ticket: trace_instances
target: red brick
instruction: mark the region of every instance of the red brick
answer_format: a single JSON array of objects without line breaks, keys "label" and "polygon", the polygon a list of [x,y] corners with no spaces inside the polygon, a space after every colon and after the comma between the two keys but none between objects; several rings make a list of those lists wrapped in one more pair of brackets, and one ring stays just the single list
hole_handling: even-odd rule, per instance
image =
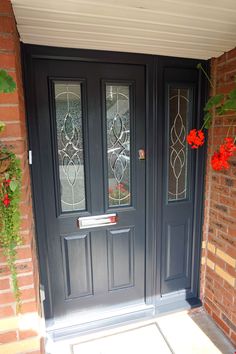
[{"label": "red brick", "polygon": [[0,104],[17,104],[18,102],[18,94],[16,90],[14,93],[4,93],[0,94]]},{"label": "red brick", "polygon": [[35,331],[31,330],[27,330],[25,331],[19,331],[19,338],[22,339],[26,339],[30,337],[34,337],[38,335],[39,334]]},{"label": "red brick", "polygon": [[[229,214],[231,217],[236,219],[236,209],[230,209]],[[236,231],[236,230],[235,229],[235,231]]]},{"label": "red brick", "polygon": [[236,237],[236,230],[231,228],[228,228],[228,232],[229,236],[234,237]]},{"label": "red brick", "polygon": [[10,0],[3,0],[5,1],[1,1],[0,4],[0,14],[5,14],[13,16],[12,15],[12,8]]},{"label": "red brick", "polygon": [[226,272],[232,276],[236,278],[236,269],[231,266],[227,264],[226,265]]},{"label": "red brick", "polygon": [[2,305],[4,304],[11,303],[15,302],[15,298],[13,294],[14,293],[8,292],[6,293],[0,293],[0,304]]},{"label": "red brick", "polygon": [[10,306],[3,306],[5,307],[0,307],[0,318],[1,318],[7,317],[15,315],[13,308]]},{"label": "red brick", "polygon": [[2,34],[0,32],[0,50],[3,50],[7,52],[8,51],[13,51],[15,47],[15,43],[12,35],[8,35]]},{"label": "red brick", "polygon": [[1,107],[0,105],[0,120],[5,121],[19,121],[20,114],[19,113],[19,107],[17,106]]},{"label": "red brick", "polygon": [[31,247],[23,247],[25,248],[21,248],[17,249],[17,259],[19,260],[32,258],[32,252],[30,248]]},{"label": "red brick", "polygon": [[232,199],[233,198],[221,196],[220,199],[220,201],[223,205],[231,207],[236,208],[236,200]]},{"label": "red brick", "polygon": [[218,325],[225,333],[229,335],[230,331],[228,326],[215,314],[213,314],[213,318]]},{"label": "red brick", "polygon": [[220,315],[220,310],[210,299],[206,298],[205,299],[205,306],[208,305],[209,309],[219,315]]},{"label": "red brick", "polygon": [[225,291],[226,289],[229,293],[234,294],[234,297],[236,301],[235,294],[235,288],[230,285],[230,284],[225,281],[224,280],[224,285]]},{"label": "red brick", "polygon": [[35,284],[34,283],[34,280],[33,275],[22,275],[24,276],[19,276],[18,279],[18,283],[20,287],[31,285]]},{"label": "red brick", "polygon": [[22,289],[21,292],[21,299],[24,300],[28,300],[35,299],[36,296],[34,288],[30,288],[28,289]]},{"label": "red brick", "polygon": [[[12,32],[16,31],[15,22],[13,18],[9,16],[1,16],[0,27],[0,32],[5,33],[14,33]],[[2,0],[1,1],[2,3]]]},{"label": "red brick", "polygon": [[14,341],[18,340],[17,339],[17,335],[16,331],[12,331],[10,332],[0,333],[0,344],[8,343]]},{"label": "red brick", "polygon": [[21,308],[21,312],[22,314],[26,313],[37,312],[37,308],[38,310],[37,306],[36,301],[30,301],[32,302],[28,302],[24,303],[23,301]]},{"label": "red brick", "polygon": [[236,347],[236,333],[232,332],[230,337],[232,342],[235,344]]},{"label": "red brick", "polygon": [[5,290],[10,289],[10,284],[9,279],[0,279],[0,290]]},{"label": "red brick", "polygon": [[3,138],[7,137],[12,139],[12,142],[14,142],[14,139],[17,138],[21,138],[22,134],[22,129],[20,125],[16,123],[7,124],[9,123],[7,123],[5,127],[5,129],[1,135]]},{"label": "red brick", "polygon": [[205,301],[204,306],[207,312],[211,315],[212,315],[212,310],[210,306],[209,306]]},{"label": "red brick", "polygon": [[29,262],[16,263],[17,271],[18,273],[22,273],[31,272],[32,270],[32,262],[29,261]]},{"label": "red brick", "polygon": [[[15,56],[14,54],[10,54],[0,53],[0,58],[1,68],[4,69],[14,69],[15,65]],[[0,26],[1,28],[1,24]]]},{"label": "red brick", "polygon": [[224,268],[225,264],[225,262],[223,260],[216,256],[212,253],[209,250],[207,254],[208,259],[209,259],[216,264],[222,268]]},{"label": "red brick", "polygon": [[232,247],[228,246],[227,249],[227,254],[233,258],[235,258],[236,260],[236,249]]}]

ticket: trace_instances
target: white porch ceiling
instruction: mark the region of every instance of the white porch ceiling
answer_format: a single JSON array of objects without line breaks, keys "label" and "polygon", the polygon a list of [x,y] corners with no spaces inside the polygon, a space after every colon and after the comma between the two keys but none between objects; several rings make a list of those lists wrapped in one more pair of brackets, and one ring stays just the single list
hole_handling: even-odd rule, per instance
[{"label": "white porch ceiling", "polygon": [[218,56],[236,46],[236,0],[12,0],[13,7],[21,39],[24,43],[77,48],[105,50],[175,56],[190,58],[207,59]]}]

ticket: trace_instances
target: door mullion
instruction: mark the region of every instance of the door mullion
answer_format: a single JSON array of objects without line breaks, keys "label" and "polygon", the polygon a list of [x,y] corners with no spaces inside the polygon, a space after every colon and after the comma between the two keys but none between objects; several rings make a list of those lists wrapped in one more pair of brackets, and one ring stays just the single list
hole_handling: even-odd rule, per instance
[{"label": "door mullion", "polygon": [[92,207],[91,214],[95,215],[104,213],[104,162],[103,157],[102,124],[102,120],[100,86],[100,81],[98,76],[95,71],[90,71],[88,78],[88,83],[87,87],[88,93],[88,105],[87,109],[88,113],[89,139],[88,154],[89,158],[88,165],[89,163],[90,177],[91,203]]}]

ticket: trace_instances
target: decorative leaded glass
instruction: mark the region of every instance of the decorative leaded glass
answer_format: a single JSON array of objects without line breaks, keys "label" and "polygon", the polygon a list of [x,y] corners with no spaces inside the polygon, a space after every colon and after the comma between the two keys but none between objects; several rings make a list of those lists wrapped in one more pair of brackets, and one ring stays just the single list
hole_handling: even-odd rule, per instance
[{"label": "decorative leaded glass", "polygon": [[107,150],[108,172],[108,185],[109,207],[130,205],[131,199],[130,170],[130,89],[129,85],[124,85],[106,84],[106,115],[107,137]]},{"label": "decorative leaded glass", "polygon": [[187,153],[186,132],[188,131],[189,111],[189,89],[185,88],[177,88],[169,87],[168,97],[169,127],[169,163],[168,186],[168,200],[171,201],[186,199],[187,195],[187,185],[188,181],[187,174]]},{"label": "decorative leaded glass", "polygon": [[62,211],[72,211],[85,209],[85,189],[84,170],[83,131],[82,127],[81,84],[76,82],[54,82],[57,135],[59,167],[60,188],[61,194],[61,205]]}]

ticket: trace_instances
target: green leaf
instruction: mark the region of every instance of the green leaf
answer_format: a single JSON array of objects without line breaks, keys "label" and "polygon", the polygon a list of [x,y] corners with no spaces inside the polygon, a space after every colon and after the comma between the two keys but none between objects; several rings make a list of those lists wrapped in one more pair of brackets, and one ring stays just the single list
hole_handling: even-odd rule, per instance
[{"label": "green leaf", "polygon": [[12,77],[10,75],[9,76],[5,70],[0,70],[0,93],[10,93],[15,91],[16,87],[16,85]]},{"label": "green leaf", "polygon": [[224,95],[222,94],[217,94],[219,95],[212,96],[207,102],[205,106],[204,110],[207,111],[220,104],[224,97]]},{"label": "green leaf", "polygon": [[16,188],[17,190],[18,184],[16,180],[12,180],[10,183],[10,188],[12,192],[15,192]]},{"label": "green leaf", "polygon": [[233,110],[236,111],[236,98],[235,100],[231,99],[229,100],[228,100],[222,105],[222,109],[225,111]]},{"label": "green leaf", "polygon": [[204,128],[209,129],[210,125],[211,127],[212,119],[212,114],[209,112],[205,114],[204,119],[204,125],[203,123]]},{"label": "green leaf", "polygon": [[231,91],[230,92],[228,95],[229,98],[236,101],[236,88]]},{"label": "green leaf", "polygon": [[1,120],[0,123],[0,133],[4,130],[5,126],[5,122],[4,124]]}]

